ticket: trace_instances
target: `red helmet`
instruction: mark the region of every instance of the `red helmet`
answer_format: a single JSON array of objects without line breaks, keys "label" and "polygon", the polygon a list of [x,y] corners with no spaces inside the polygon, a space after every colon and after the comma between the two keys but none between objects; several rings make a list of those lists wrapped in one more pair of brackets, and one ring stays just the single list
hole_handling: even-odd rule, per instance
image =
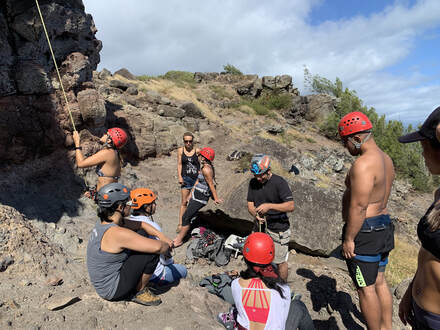
[{"label": "red helmet", "polygon": [[132,199],[132,203],[131,208],[134,209],[140,209],[143,205],[150,204],[156,200],[156,196],[154,192],[149,189],[145,188],[139,188],[132,190],[130,194],[130,198]]},{"label": "red helmet", "polygon": [[275,250],[274,243],[271,237],[267,234],[260,232],[256,232],[249,235],[244,244],[243,249],[243,255],[245,259],[253,263],[264,265],[269,264],[273,261],[274,257]]},{"label": "red helmet", "polygon": [[123,129],[119,128],[111,128],[109,129],[108,129],[107,133],[112,140],[115,147],[118,149],[122,148],[127,142],[128,140],[128,136],[126,132]]},{"label": "red helmet", "polygon": [[339,135],[342,137],[368,130],[372,128],[372,124],[366,115],[360,112],[351,112],[343,117],[340,121],[338,127]]},{"label": "red helmet", "polygon": [[210,161],[213,161],[215,157],[215,153],[213,149],[209,147],[205,147],[200,150],[200,154],[204,157]]}]

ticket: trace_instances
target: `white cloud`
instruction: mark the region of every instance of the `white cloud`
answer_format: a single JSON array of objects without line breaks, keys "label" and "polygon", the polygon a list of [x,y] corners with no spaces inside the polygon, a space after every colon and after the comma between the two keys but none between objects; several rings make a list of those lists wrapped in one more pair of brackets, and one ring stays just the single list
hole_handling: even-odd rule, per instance
[{"label": "white cloud", "polygon": [[398,1],[381,12],[365,17],[359,16],[337,21],[328,21],[316,26],[308,25],[308,16],[313,7],[319,5],[321,1],[281,0],[266,2],[258,2],[247,0],[214,2],[198,0],[160,2],[156,1],[127,0],[122,3],[117,0],[84,0],[86,11],[92,14],[99,31],[97,36],[103,41],[102,62],[100,68],[106,67],[113,71],[125,66],[135,74],[160,74],[170,70],[205,71],[221,71],[224,64],[231,63],[245,72],[263,75],[292,74],[296,84],[302,89],[304,64],[313,72],[333,80],[337,75],[350,89],[356,89],[367,105],[373,106],[381,113],[386,113],[389,118],[406,120],[414,118],[419,121],[437,105],[434,95],[438,95],[440,85],[425,86],[423,76],[415,74],[398,76],[384,73],[383,70],[399,62],[411,53],[419,36],[429,29],[440,26],[440,1],[434,0],[420,1],[410,8]]}]

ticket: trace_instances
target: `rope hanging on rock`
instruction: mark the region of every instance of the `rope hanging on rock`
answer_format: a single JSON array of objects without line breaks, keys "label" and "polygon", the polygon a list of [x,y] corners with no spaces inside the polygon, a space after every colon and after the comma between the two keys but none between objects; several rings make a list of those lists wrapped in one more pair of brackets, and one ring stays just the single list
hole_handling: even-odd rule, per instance
[{"label": "rope hanging on rock", "polygon": [[59,82],[63,93],[66,104],[70,118],[73,127],[73,131],[76,131],[76,129],[72,115],[67,98],[63,85],[56,60],[53,51],[49,37],[39,5],[38,0],[35,0],[42,24],[46,37],[48,44],[57,73]]}]

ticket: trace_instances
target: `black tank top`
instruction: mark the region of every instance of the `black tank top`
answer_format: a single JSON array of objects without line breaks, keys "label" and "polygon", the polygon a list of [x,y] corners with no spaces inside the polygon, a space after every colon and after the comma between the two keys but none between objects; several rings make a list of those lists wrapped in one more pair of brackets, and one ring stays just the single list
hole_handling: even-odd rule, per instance
[{"label": "black tank top", "polygon": [[185,154],[184,149],[182,152],[182,171],[181,175],[184,176],[190,177],[194,179],[196,179],[200,168],[200,165],[198,161],[198,157],[196,153],[189,157]]}]

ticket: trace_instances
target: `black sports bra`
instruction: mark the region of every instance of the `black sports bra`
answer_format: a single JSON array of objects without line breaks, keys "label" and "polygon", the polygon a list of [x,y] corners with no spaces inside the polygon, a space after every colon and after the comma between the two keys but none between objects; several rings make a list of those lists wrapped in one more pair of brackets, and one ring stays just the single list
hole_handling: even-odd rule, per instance
[{"label": "black sports bra", "polygon": [[417,233],[423,247],[437,258],[440,259],[440,230],[432,231],[429,228],[427,221],[427,217],[435,205],[435,201],[428,209],[424,216],[420,220],[417,227]]}]

